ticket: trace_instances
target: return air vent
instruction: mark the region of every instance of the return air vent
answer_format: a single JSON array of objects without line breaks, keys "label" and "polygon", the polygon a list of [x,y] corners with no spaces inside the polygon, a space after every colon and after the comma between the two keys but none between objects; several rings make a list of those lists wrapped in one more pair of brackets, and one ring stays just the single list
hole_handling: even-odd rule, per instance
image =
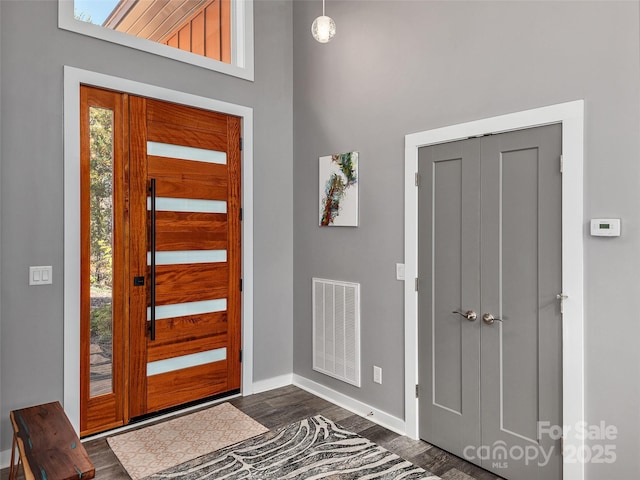
[{"label": "return air vent", "polygon": [[313,278],[313,369],[353,385],[360,387],[360,285],[356,283],[350,283],[323,279]]}]

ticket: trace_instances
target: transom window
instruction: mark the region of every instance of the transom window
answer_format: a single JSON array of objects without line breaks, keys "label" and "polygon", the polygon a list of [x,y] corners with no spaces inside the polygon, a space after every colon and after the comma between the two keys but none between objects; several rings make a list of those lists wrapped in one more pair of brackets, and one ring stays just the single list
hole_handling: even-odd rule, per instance
[{"label": "transom window", "polygon": [[106,40],[249,80],[253,80],[253,0],[143,0],[59,0],[59,27],[65,29]]}]

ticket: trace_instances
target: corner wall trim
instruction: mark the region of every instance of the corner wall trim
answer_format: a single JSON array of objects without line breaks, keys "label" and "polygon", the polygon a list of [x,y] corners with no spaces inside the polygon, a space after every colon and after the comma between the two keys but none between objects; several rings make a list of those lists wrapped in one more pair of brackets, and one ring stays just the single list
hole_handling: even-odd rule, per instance
[{"label": "corner wall trim", "polygon": [[401,419],[353,398],[299,375],[293,373],[293,385],[298,387],[326,400],[350,411],[401,435],[405,435],[405,421]]}]

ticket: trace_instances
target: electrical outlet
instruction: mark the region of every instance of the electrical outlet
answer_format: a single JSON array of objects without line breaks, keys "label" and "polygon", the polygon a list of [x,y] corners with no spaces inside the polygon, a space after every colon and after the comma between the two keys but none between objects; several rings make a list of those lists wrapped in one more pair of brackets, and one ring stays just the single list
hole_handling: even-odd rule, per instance
[{"label": "electrical outlet", "polygon": [[373,370],[373,379],[375,383],[382,384],[382,368],[374,365]]},{"label": "electrical outlet", "polygon": [[399,280],[405,280],[405,264],[403,263],[397,263],[396,266],[396,279]]}]

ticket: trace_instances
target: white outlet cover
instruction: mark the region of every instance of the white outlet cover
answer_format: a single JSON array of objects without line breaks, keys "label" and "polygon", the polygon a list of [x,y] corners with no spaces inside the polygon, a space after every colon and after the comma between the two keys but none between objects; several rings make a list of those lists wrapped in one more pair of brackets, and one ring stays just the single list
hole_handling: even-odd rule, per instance
[{"label": "white outlet cover", "polygon": [[382,368],[374,365],[373,370],[373,379],[375,383],[382,384]]},{"label": "white outlet cover", "polygon": [[396,266],[396,279],[399,280],[405,280],[405,264],[403,263],[397,263]]}]

